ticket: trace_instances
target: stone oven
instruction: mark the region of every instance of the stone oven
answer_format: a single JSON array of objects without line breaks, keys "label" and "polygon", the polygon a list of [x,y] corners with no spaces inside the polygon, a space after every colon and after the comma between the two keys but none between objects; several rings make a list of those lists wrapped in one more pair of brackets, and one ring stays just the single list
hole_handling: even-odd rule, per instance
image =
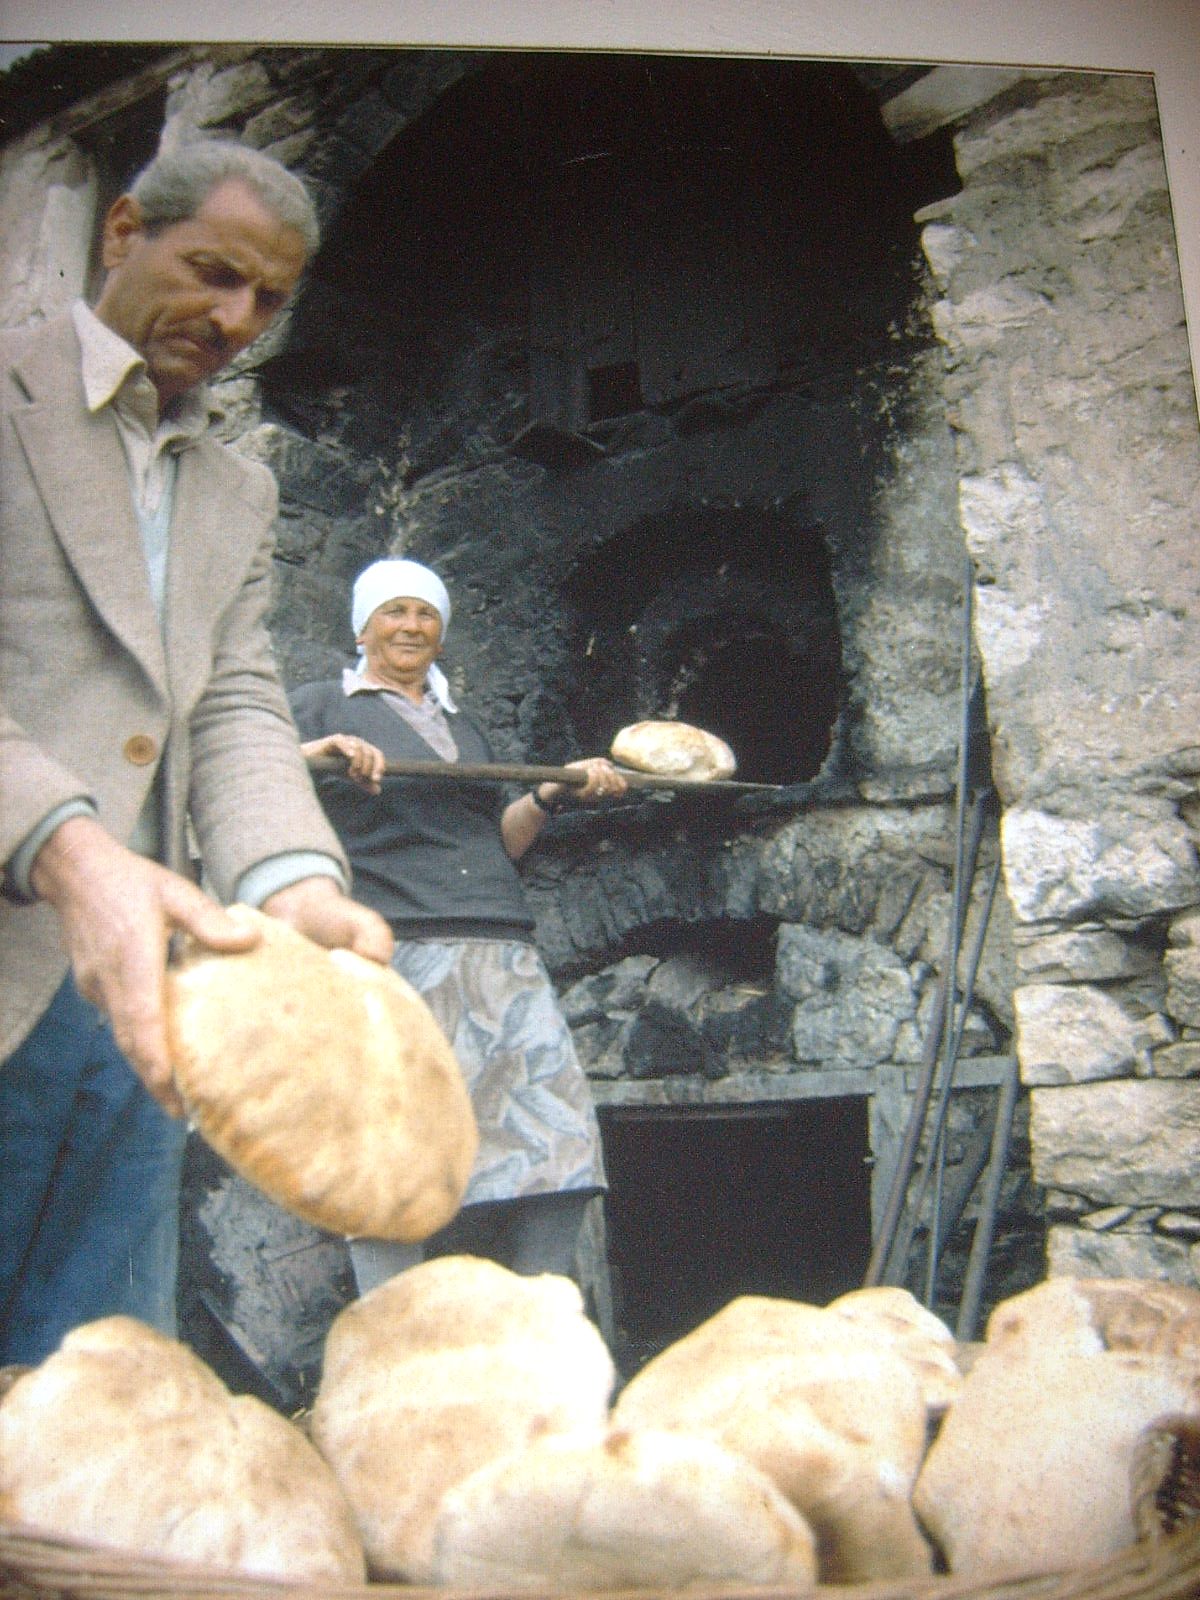
[{"label": "stone oven", "polygon": [[[447,668],[507,760],[556,762],[603,749],[622,724],[674,716],[724,735],[759,794],[637,795],[619,809],[557,819],[526,871],[540,933],[599,1103],[613,1188],[580,1267],[626,1370],[738,1291],[827,1299],[862,1282],[886,1226],[899,1222],[888,1270],[955,1320],[992,1143],[1007,1157],[990,1213],[985,1305],[1049,1272],[1091,1271],[1194,1280],[1200,1014],[1196,592],[1197,422],[1152,79],[1126,75],[616,55],[237,47],[91,56],[108,81],[57,100],[33,57],[0,169],[0,313],[10,322],[47,314],[87,285],[95,216],[158,141],[232,132],[283,157],[315,186],[327,240],[286,323],[220,384],[229,435],[277,471],[282,495],[274,637],[292,683],[331,673],[349,657],[349,581],[370,558],[402,550],[439,567],[455,599]],[[193,1332],[290,1400],[347,1285],[341,1246],[269,1212],[197,1150],[188,1227]]]}]

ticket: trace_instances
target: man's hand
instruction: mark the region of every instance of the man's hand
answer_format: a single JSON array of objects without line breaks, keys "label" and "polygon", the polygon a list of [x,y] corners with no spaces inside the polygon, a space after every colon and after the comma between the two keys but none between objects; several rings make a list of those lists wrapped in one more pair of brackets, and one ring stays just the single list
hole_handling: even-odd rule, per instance
[{"label": "man's hand", "polygon": [[252,948],[258,941],[258,931],[239,926],[215,901],[182,877],[122,846],[92,817],[72,817],[59,826],[35,856],[30,875],[31,888],[59,912],[63,939],[80,992],[108,1015],[115,1040],[155,1100],[171,1115],[181,1115],[184,1109],[174,1085],[167,1047],[164,1004],[167,943],[173,931],[187,932],[208,948],[229,953]]},{"label": "man's hand", "polygon": [[269,896],[260,907],[266,914],[277,917],[325,948],[345,948],[382,964],[389,963],[393,948],[393,938],[387,923],[376,912],[349,899],[331,877],[316,876],[301,880]]}]

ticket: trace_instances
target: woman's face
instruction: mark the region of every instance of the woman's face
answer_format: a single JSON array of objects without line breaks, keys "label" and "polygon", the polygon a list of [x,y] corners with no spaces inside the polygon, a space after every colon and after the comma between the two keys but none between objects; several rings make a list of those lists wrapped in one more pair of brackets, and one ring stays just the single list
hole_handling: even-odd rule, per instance
[{"label": "woman's face", "polygon": [[377,682],[413,693],[423,691],[429,667],[439,653],[442,627],[440,614],[434,606],[419,598],[399,597],[383,603],[371,614],[358,641],[364,652],[368,671]]}]

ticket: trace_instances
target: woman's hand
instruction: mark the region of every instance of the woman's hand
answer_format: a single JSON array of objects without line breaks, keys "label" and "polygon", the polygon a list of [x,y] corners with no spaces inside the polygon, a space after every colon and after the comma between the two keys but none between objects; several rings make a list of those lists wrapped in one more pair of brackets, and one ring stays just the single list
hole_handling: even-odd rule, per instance
[{"label": "woman's hand", "polygon": [[626,778],[606,757],[583,758],[566,764],[567,769],[582,771],[586,776],[585,782],[579,785],[550,782],[539,784],[534,792],[544,808],[552,810],[564,799],[579,803],[622,796],[629,790]]},{"label": "woman's hand", "polygon": [[582,786],[547,784],[539,786],[539,792],[547,803],[552,803],[545,790],[552,790],[577,802],[585,802],[597,799],[611,799],[624,795],[628,789],[626,778],[609,760],[603,757],[581,759],[566,764],[570,770],[583,770],[587,775],[586,782]]},{"label": "woman's hand", "polygon": [[577,803],[615,798],[627,793],[628,784],[621,772],[605,757],[579,759],[566,765],[585,773],[585,782],[579,785],[544,782],[506,808],[501,820],[501,832],[504,846],[511,859],[517,860],[530,848],[541,832],[548,814],[565,798]]},{"label": "woman's hand", "polygon": [[324,757],[341,757],[347,762],[345,775],[369,793],[379,794],[387,758],[381,750],[364,739],[349,734],[333,734],[301,744],[301,749],[307,761]]}]

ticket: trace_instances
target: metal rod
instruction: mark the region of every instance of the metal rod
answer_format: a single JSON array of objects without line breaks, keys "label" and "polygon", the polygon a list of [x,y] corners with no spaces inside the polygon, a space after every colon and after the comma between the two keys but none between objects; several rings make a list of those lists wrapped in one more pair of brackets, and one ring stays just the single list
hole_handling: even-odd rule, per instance
[{"label": "metal rod", "polygon": [[960,732],[956,788],[954,888],[946,960],[951,979],[948,992],[947,1026],[943,1040],[943,1102],[932,1141],[928,1143],[923,1189],[932,1170],[937,1174],[929,1234],[925,1305],[931,1306],[936,1269],[942,1184],[945,1158],[944,1115],[948,1104],[957,1045],[956,1031],[960,1039],[967,1001],[958,1006],[957,969],[965,914],[969,903],[970,879],[963,893],[965,842],[965,823],[969,774],[969,747],[971,687],[973,591],[973,574],[969,555],[964,553],[960,670]]},{"label": "metal rod", "polygon": [[944,1022],[947,982],[944,974],[935,992],[934,1006],[929,1022],[919,1077],[896,1165],[892,1177],[882,1219],[864,1280],[865,1287],[873,1287],[887,1281],[886,1274],[895,1243],[897,1230],[931,1093]]},{"label": "metal rod", "polygon": [[[424,778],[453,782],[509,782],[533,784],[551,782],[581,788],[587,781],[587,774],[579,768],[523,764],[485,763],[474,764],[439,761],[397,761],[385,763],[384,777]],[[745,793],[783,793],[789,786],[785,785],[724,780],[705,780],[653,774],[618,768],[631,789],[663,789],[684,792],[714,792],[725,795]],[[345,774],[346,762],[341,756],[314,757],[308,763],[311,771]]]},{"label": "metal rod", "polygon": [[[964,556],[960,681],[960,740],[958,753],[954,824],[955,856],[951,889],[951,913],[944,970],[936,995],[917,1088],[877,1237],[863,1282],[869,1287],[885,1282],[890,1260],[893,1280],[898,1269],[901,1282],[906,1274],[906,1262],[897,1267],[895,1245],[906,1195],[928,1111],[940,1047],[953,1029],[957,991],[957,971],[962,921],[968,901],[982,829],[983,803],[976,795],[971,820],[971,840],[967,842],[966,812],[969,777],[968,749],[970,721],[973,602],[973,572],[969,556]],[[936,1152],[928,1152],[927,1164]]]},{"label": "metal rod", "polygon": [[[926,1268],[922,1303],[928,1310],[933,1307],[940,1248],[941,1215],[945,1182],[946,1133],[944,1121],[935,1117],[936,1127],[932,1142],[932,1151],[923,1174],[923,1180],[932,1172],[934,1179],[933,1196],[930,1209],[930,1223],[927,1235]],[[950,1084],[947,1080],[942,1090],[948,1105]],[[914,1206],[914,1219],[919,1219],[919,1213]]]},{"label": "metal rod", "polygon": [[[973,1000],[974,988],[1000,876],[1001,864],[998,858],[993,868],[968,964],[957,1021],[951,1031],[943,1066],[943,1078],[938,1107],[935,1116],[933,1141],[938,1153],[938,1181],[937,1196],[930,1219],[928,1261],[925,1297],[926,1307],[932,1305],[941,1248],[946,1236],[941,1213],[942,1181],[945,1152],[945,1132],[956,1065],[969,1010]],[[913,1211],[918,1214],[924,1197],[924,1178]]]},{"label": "metal rod", "polygon": [[990,1159],[981,1200],[981,1207],[970,1250],[956,1327],[956,1336],[961,1342],[974,1339],[985,1278],[987,1262],[993,1240],[1003,1177],[1007,1165],[1009,1145],[1019,1083],[1019,1064],[1013,1057],[998,1092]]},{"label": "metal rod", "polygon": [[[940,976],[928,1027],[918,1081],[878,1234],[864,1281],[867,1288],[895,1280],[897,1270],[903,1280],[907,1264],[896,1265],[907,1255],[907,1244],[902,1252],[896,1250],[897,1233],[932,1093],[947,1014],[949,993],[955,974],[946,966]],[[967,853],[968,866],[964,876],[968,886],[974,875],[976,857],[983,827],[984,803],[982,797],[976,799],[972,814]],[[958,893],[964,892],[960,883]]]}]

